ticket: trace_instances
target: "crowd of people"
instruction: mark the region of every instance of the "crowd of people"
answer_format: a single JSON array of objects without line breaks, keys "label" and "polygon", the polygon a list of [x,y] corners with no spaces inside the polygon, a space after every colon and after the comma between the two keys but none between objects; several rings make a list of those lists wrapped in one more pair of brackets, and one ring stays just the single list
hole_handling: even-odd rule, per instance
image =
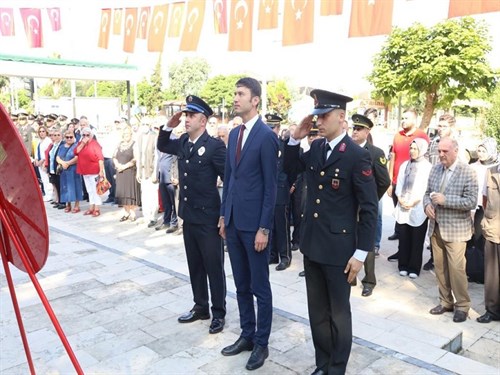
[{"label": "crowd of people", "polygon": [[[269,280],[270,264],[276,264],[275,271],[284,271],[291,265],[293,251],[300,250],[304,256],[304,269],[299,275],[305,277],[309,315],[316,360],[315,375],[345,373],[352,343],[350,293],[360,270],[364,267],[362,296],[370,297],[376,285],[375,259],[379,256],[382,227],[382,197],[387,193],[394,202],[395,229],[389,240],[399,240],[398,251],[387,259],[397,262],[400,276],[417,279],[422,270],[435,269],[440,303],[429,311],[433,316],[453,311],[453,322],[466,321],[471,303],[468,293],[467,254],[472,249],[484,256],[485,313],[476,320],[482,324],[500,319],[499,265],[500,261],[500,172],[497,142],[492,138],[481,139],[475,161],[465,149],[455,128],[456,120],[450,113],[439,116],[438,133],[432,139],[417,126],[417,110],[410,108],[403,111],[401,130],[396,133],[388,155],[374,144],[370,132],[376,122],[378,110],[371,108],[348,119],[346,108],[352,98],[324,90],[313,90],[314,110],[299,123],[282,128],[284,114],[259,114],[262,87],[254,78],[246,77],[235,83],[234,117],[229,124],[219,124],[210,107],[203,99],[190,94],[183,109],[168,119],[163,116],[143,117],[135,130],[123,119],[116,120],[113,129],[106,134],[98,134],[85,117],[70,119],[61,115],[33,116],[22,110],[12,116],[37,174],[44,199],[68,214],[78,214],[82,200],[88,200],[89,206],[84,215],[99,217],[101,204],[111,203],[121,208],[120,222],[136,221],[140,206],[147,228],[183,235],[194,302],[192,309],[178,318],[179,324],[211,319],[209,334],[221,332],[225,326],[226,302],[225,249],[229,256],[236,288],[241,330],[239,340],[221,350],[223,355],[230,356],[252,351],[246,367],[249,371],[261,367],[269,355],[268,344],[272,322],[272,292]],[[97,192],[96,183],[105,176],[113,185],[105,202]],[[425,244],[429,242],[430,260],[423,265]]]}]

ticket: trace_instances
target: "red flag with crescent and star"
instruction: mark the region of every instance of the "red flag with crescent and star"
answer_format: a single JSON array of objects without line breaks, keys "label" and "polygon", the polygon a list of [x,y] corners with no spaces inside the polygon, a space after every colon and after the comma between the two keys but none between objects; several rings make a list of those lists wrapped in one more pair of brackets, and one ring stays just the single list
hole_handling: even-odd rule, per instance
[{"label": "red flag with crescent and star", "polygon": [[214,23],[215,34],[227,34],[228,29],[227,26],[227,0],[213,0]]},{"label": "red flag with crescent and star", "polygon": [[283,34],[283,46],[311,43],[313,42],[314,23],[314,0],[285,0]]},{"label": "red flag with crescent and star", "polygon": [[126,52],[132,53],[134,52],[136,36],[137,28],[137,8],[126,8],[125,12],[124,33],[124,39],[123,50]]},{"label": "red flag with crescent and star", "polygon": [[117,9],[113,9],[113,35],[120,35],[121,33],[122,25],[122,21],[123,9],[121,8],[115,8]]},{"label": "red flag with crescent and star", "polygon": [[184,16],[185,6],[184,2],[173,3],[171,10],[170,20],[168,30],[168,37],[179,37],[181,32],[182,23]]},{"label": "red flag with crescent and star", "polygon": [[150,11],[150,7],[142,7],[140,11],[138,19],[137,34],[137,38],[142,39],[147,39],[148,25]]},{"label": "red flag with crescent and star", "polygon": [[30,48],[41,48],[43,45],[42,27],[41,14],[41,9],[33,8],[20,8],[20,11],[24,26],[28,42]]},{"label": "red flag with crescent and star", "polygon": [[254,3],[253,0],[240,0],[232,2],[231,6],[229,30],[229,40],[228,51],[252,51],[252,36],[253,14],[253,7]]},{"label": "red flag with crescent and star", "polygon": [[357,0],[352,2],[351,14],[349,32],[349,37],[362,37],[380,35],[387,35],[391,33],[392,27],[393,0]]},{"label": "red flag with crescent and star", "polygon": [[320,15],[322,16],[337,15],[341,15],[343,11],[343,1],[345,0],[330,0],[326,1],[321,1],[320,10]]},{"label": "red flag with crescent and star", "polygon": [[196,51],[197,49],[203,23],[205,11],[205,0],[193,0],[188,3],[187,10],[187,14],[184,26],[184,30],[181,39],[179,50],[182,51]]},{"label": "red flag with crescent and star", "polygon": [[109,44],[109,39],[111,23],[111,9],[102,9],[101,14],[101,19],[99,32],[98,47],[101,48],[107,49]]},{"label": "red flag with crescent and star", "polygon": [[449,5],[448,18],[460,17],[470,15],[485,13],[500,11],[500,0],[450,0]]},{"label": "red flag with crescent and star", "polygon": [[47,12],[51,25],[52,31],[60,31],[61,29],[61,15],[60,8],[47,8]]},{"label": "red flag with crescent and star", "polygon": [[0,8],[0,33],[4,36],[15,36],[14,20],[13,9],[11,8]]},{"label": "red flag with crescent and star", "polygon": [[261,0],[259,7],[259,16],[257,30],[271,29],[276,29],[278,26],[278,0]]},{"label": "red flag with crescent and star", "polygon": [[162,52],[165,40],[169,5],[168,7],[168,4],[153,7],[153,12],[150,23],[148,37],[148,45],[147,47],[149,52]]}]

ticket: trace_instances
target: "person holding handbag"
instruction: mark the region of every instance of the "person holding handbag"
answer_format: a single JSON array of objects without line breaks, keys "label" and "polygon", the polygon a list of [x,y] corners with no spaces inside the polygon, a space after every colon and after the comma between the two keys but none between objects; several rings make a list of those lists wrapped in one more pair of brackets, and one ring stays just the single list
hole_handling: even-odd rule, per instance
[{"label": "person holding handbag", "polygon": [[104,159],[101,146],[96,139],[90,127],[84,127],[81,131],[81,138],[75,150],[75,154],[78,158],[77,167],[77,173],[82,175],[89,198],[90,208],[84,212],[84,215],[91,215],[94,217],[100,216],[100,211],[99,207],[102,203],[101,197],[97,194],[96,184],[99,179],[105,177],[104,166]]}]

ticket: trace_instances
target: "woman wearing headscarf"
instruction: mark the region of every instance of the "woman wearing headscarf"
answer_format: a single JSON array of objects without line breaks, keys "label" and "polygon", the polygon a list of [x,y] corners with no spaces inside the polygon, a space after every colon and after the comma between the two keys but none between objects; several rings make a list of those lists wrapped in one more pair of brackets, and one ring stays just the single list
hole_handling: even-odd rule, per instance
[{"label": "woman wearing headscarf", "polygon": [[82,175],[89,198],[89,202],[90,206],[88,210],[84,212],[84,215],[91,215],[94,217],[100,216],[100,211],[99,206],[102,205],[102,201],[100,197],[97,193],[96,185],[98,180],[105,176],[104,167],[104,159],[101,146],[96,140],[90,127],[84,127],[81,131],[81,138],[75,150],[75,155],[78,156],[77,169],[77,173]]},{"label": "woman wearing headscarf", "polygon": [[413,279],[419,276],[422,264],[422,255],[424,242],[427,229],[427,217],[424,212],[423,199],[427,186],[427,182],[432,165],[424,157],[428,148],[428,144],[426,140],[421,138],[416,138],[410,145],[410,159],[401,165],[399,174],[396,186],[396,195],[398,198],[398,203],[395,210],[395,217],[401,229],[399,241],[399,249],[398,266],[401,276],[408,276]]},{"label": "woman wearing headscarf", "polygon": [[[57,163],[62,166],[62,171],[60,175],[60,182],[61,198],[66,204],[65,213],[76,213],[80,212],[79,203],[83,199],[82,184],[82,180],[80,175],[76,173],[76,166],[78,157],[74,153],[77,145],[75,141],[75,136],[73,131],[67,130],[64,135],[65,142],[58,152],[56,159]],[[72,202],[74,202],[74,205],[72,209]]]},{"label": "woman wearing headscarf", "polygon": [[497,141],[493,138],[487,137],[480,143],[476,150],[478,158],[476,162],[472,163],[471,166],[476,172],[478,180],[478,197],[477,208],[474,215],[474,233],[472,238],[467,247],[469,248],[473,246],[483,251],[485,241],[482,234],[481,225],[480,225],[484,215],[483,204],[483,191],[487,169],[491,167],[499,164],[498,149]]}]

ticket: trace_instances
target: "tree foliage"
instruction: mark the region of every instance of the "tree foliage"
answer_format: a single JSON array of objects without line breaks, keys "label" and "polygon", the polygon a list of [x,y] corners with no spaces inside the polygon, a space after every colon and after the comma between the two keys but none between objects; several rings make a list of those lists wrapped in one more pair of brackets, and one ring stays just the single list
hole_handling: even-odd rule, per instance
[{"label": "tree foliage", "polygon": [[186,58],[179,64],[172,64],[169,70],[169,88],[170,94],[169,96],[175,99],[182,99],[189,94],[198,95],[207,81],[210,70],[210,66],[206,60],[202,58]]},{"label": "tree foliage", "polygon": [[289,89],[286,82],[282,80],[277,80],[267,84],[267,109],[268,113],[274,113],[279,114],[285,121],[288,117],[288,112],[292,106],[291,101],[292,97]]},{"label": "tree foliage", "polygon": [[233,101],[235,88],[235,83],[244,75],[227,75],[229,76],[219,75],[209,79],[200,91],[200,95],[212,108],[216,108],[220,110],[224,109],[224,113],[231,113],[233,105]]},{"label": "tree foliage", "polygon": [[492,97],[492,107],[488,111],[485,116],[486,120],[485,134],[496,139],[498,144],[500,145],[500,85],[498,85]]},{"label": "tree foliage", "polygon": [[368,79],[375,87],[374,97],[383,98],[387,104],[393,98],[403,94],[413,99],[421,95],[425,96],[424,113],[420,127],[425,128],[429,123],[436,108],[448,108],[454,99],[467,99],[469,94],[483,88],[490,92],[495,88],[495,75],[486,58],[491,49],[487,26],[482,22],[469,17],[456,20],[447,20],[430,28],[417,23],[407,29],[394,28],[381,50],[373,59],[374,67]]}]

